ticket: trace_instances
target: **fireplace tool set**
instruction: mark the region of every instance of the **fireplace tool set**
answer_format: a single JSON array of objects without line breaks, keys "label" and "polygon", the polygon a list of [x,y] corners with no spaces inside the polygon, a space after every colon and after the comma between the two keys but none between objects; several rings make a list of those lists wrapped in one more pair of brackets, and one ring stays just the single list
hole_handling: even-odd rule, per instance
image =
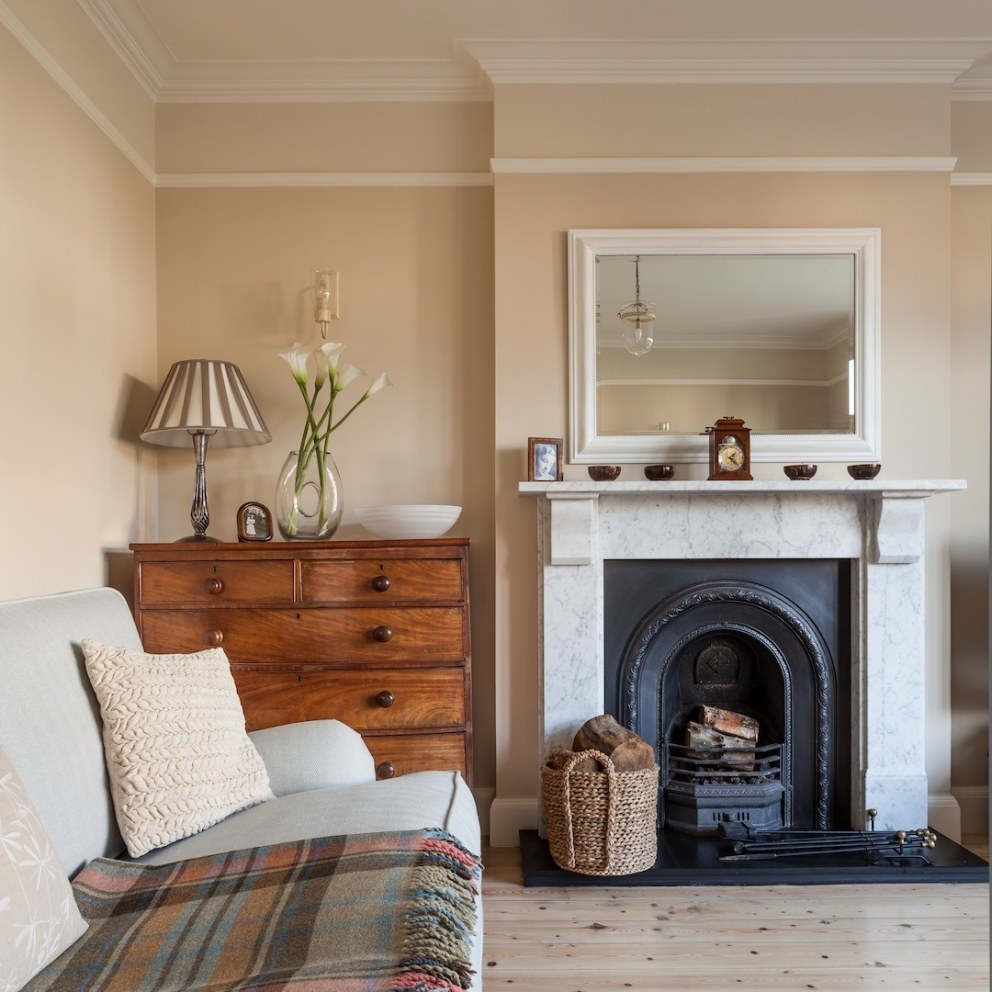
[{"label": "fireplace tool set", "polygon": [[720,835],[733,841],[733,853],[719,857],[721,862],[746,862],[771,860],[790,857],[853,854],[875,855],[873,864],[906,860],[920,861],[927,865],[933,864],[924,852],[936,846],[936,834],[928,828],[905,831],[817,830],[787,830],[764,832],[752,831],[745,823],[721,824]]}]

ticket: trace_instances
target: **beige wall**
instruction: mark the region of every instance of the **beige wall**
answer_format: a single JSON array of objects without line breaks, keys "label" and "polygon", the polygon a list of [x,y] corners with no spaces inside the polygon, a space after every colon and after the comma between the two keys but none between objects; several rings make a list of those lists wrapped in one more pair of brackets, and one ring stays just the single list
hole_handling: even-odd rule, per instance
[{"label": "beige wall", "polygon": [[[386,370],[394,384],[364,405],[332,438],[332,451],[343,478],[346,511],[338,537],[369,538],[354,520],[354,507],[384,503],[455,503],[465,508],[452,533],[472,538],[470,551],[477,785],[493,786],[493,593],[492,190],[487,188],[393,189],[160,190],[158,196],[158,301],[160,378],[174,360],[197,357],[227,359],[239,365],[273,436],[272,443],[256,448],[208,451],[207,470],[212,535],[236,540],[235,513],[243,501],[256,498],[272,508],[275,480],[288,451],[297,445],[305,407],[288,370],[276,354],[298,341],[311,344],[321,340],[311,318],[310,271],[316,264],[328,264],[340,271],[341,319],[330,326],[328,338],[348,345],[344,357],[371,373]],[[188,532],[193,481],[191,452],[168,448],[159,457],[159,538],[168,541]],[[338,401],[362,392],[357,382]]]},{"label": "beige wall", "polygon": [[[953,783],[968,824],[988,814],[987,786],[989,731],[988,687],[989,683],[989,387],[990,337],[992,333],[992,186],[953,189],[952,341],[952,376],[954,384],[951,411],[953,473],[969,478],[969,490],[955,499],[951,538],[951,683]],[[992,147],[984,167],[992,173]]]},{"label": "beige wall", "polygon": [[0,599],[103,584],[107,577],[104,550],[125,545],[142,534],[152,458],[138,450],[135,439],[156,382],[155,353],[154,190],[5,28],[0,28],[0,259],[0,334],[5,355],[0,367],[0,422],[4,423],[0,515],[4,528],[3,567],[0,571]]},{"label": "beige wall", "polygon": [[769,85],[573,86],[510,85],[498,87],[495,104],[495,153],[497,157],[568,156],[638,157],[727,156],[803,156],[948,155],[950,144],[950,104],[948,87],[907,86]]},{"label": "beige wall", "polygon": [[421,172],[488,173],[492,136],[492,106],[487,103],[440,102],[427,104],[404,103],[246,104],[215,105],[195,104],[163,104],[157,112],[158,168],[159,173],[274,172]]},{"label": "beige wall", "polygon": [[150,182],[155,158],[155,124],[153,100],[119,59],[113,56],[99,30],[76,0],[3,0],[10,14],[10,24],[24,43],[36,52],[48,71],[72,92],[79,105],[124,146]]}]

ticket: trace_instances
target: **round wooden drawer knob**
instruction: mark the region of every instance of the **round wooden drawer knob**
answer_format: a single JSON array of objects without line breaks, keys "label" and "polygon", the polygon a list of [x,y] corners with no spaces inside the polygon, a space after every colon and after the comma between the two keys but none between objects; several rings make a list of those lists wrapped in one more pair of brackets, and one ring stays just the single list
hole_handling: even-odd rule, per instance
[{"label": "round wooden drawer knob", "polygon": [[217,647],[221,645],[225,636],[221,630],[214,629],[206,631],[203,638],[205,643],[212,647]]},{"label": "round wooden drawer knob", "polygon": [[224,590],[224,582],[219,578],[213,577],[208,579],[204,582],[204,586],[207,593],[211,595],[218,595]]},{"label": "round wooden drawer knob", "polygon": [[395,768],[392,762],[386,761],[379,764],[376,769],[377,778],[381,780],[384,779],[392,779],[395,775]]},{"label": "round wooden drawer knob", "polygon": [[395,703],[395,695],[390,690],[383,690],[378,693],[375,698],[377,705],[383,708],[389,708]]},{"label": "round wooden drawer knob", "polygon": [[391,581],[388,576],[381,574],[375,577],[372,581],[372,586],[375,591],[380,592],[385,592],[391,587]]},{"label": "round wooden drawer knob", "polygon": [[384,643],[389,641],[393,635],[392,629],[385,625],[380,625],[373,630],[373,637],[377,642]]}]

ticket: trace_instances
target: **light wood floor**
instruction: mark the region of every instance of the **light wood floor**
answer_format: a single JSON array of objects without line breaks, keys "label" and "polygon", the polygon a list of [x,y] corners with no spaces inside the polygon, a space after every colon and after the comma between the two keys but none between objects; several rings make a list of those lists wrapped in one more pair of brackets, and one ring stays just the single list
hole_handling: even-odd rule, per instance
[{"label": "light wood floor", "polygon": [[[989,990],[989,888],[982,884],[655,888],[524,888],[518,848],[486,849],[483,888],[484,918],[483,985],[485,992],[696,992],[807,990],[830,992],[879,989],[900,992],[939,990]],[[987,859],[988,841],[967,844]]]}]

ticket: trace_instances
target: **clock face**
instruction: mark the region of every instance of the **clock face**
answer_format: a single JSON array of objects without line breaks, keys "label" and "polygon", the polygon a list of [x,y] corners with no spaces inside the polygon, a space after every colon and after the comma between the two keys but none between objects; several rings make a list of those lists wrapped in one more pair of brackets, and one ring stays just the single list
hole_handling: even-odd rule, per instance
[{"label": "clock face", "polygon": [[732,472],[742,468],[745,460],[743,446],[736,437],[729,435],[721,443],[718,450],[717,459],[719,466],[723,471]]}]

